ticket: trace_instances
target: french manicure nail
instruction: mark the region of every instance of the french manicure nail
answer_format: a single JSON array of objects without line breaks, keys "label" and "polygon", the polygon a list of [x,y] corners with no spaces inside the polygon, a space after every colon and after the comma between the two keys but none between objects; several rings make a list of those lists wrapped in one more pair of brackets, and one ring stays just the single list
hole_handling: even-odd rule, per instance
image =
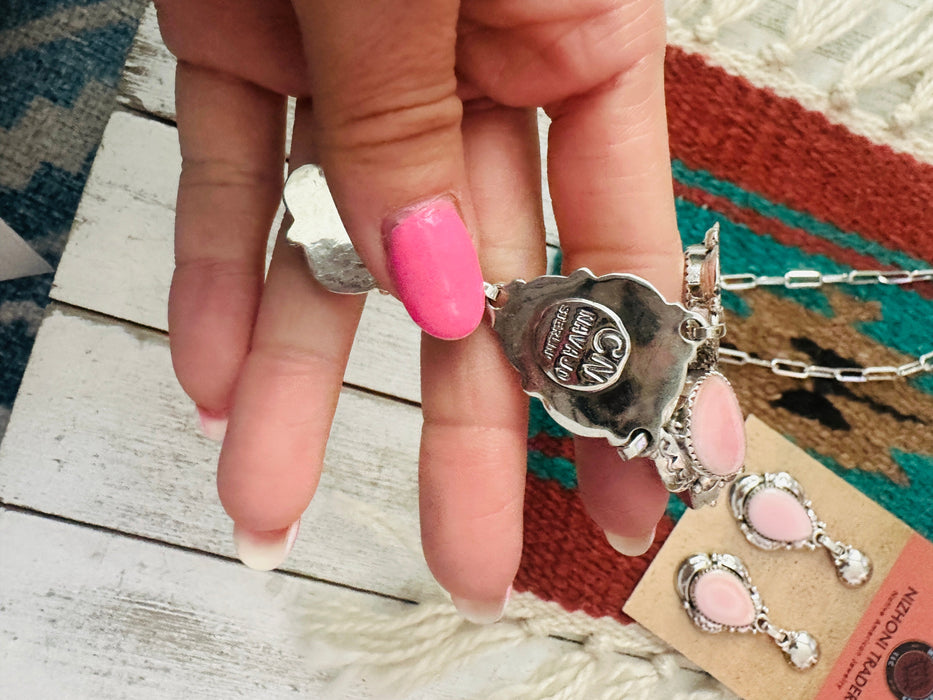
[{"label": "french manicure nail", "polygon": [[200,407],[197,407],[197,412],[202,433],[210,440],[218,442],[222,442],[225,436],[228,423],[227,417],[214,414]]},{"label": "french manicure nail", "polygon": [[626,556],[640,556],[646,553],[653,543],[656,535],[656,527],[645,536],[628,537],[605,531],[605,536],[609,544],[617,551]]},{"label": "french manicure nail", "polygon": [[250,531],[235,524],[233,536],[237,555],[243,564],[252,569],[262,571],[274,570],[284,562],[291,550],[297,537],[300,520],[293,523],[290,527],[280,530],[261,532]]},{"label": "french manicure nail", "polygon": [[403,303],[414,321],[426,332],[441,339],[456,339],[468,336],[478,325],[486,311],[482,275],[470,234],[452,203],[444,200],[434,200],[407,210],[387,223],[385,239],[390,273]]},{"label": "french manicure nail", "polygon": [[717,374],[713,374],[704,379],[697,393],[693,413],[691,432],[694,449],[701,464],[710,472],[719,476],[729,476],[737,472],[744,464],[746,448],[744,426],[741,410],[731,386],[725,378]]},{"label": "french manicure nail", "polygon": [[498,601],[476,601],[451,595],[453,604],[464,619],[475,624],[482,625],[494,623],[501,619],[511,595],[512,588],[510,585],[503,598]]}]

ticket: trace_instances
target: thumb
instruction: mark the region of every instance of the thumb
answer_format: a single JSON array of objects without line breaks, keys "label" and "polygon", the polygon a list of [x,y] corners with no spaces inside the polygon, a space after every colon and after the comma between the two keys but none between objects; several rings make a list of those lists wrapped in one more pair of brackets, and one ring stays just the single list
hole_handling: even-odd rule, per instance
[{"label": "thumb", "polygon": [[480,323],[484,310],[482,275],[467,223],[474,219],[468,199],[461,130],[462,105],[456,93],[457,82],[454,71],[458,2],[450,0],[430,1],[396,0],[374,3],[293,0],[302,31],[313,98],[315,148],[341,218],[359,254],[381,287],[398,295],[417,324],[433,336],[449,339],[465,337]]}]

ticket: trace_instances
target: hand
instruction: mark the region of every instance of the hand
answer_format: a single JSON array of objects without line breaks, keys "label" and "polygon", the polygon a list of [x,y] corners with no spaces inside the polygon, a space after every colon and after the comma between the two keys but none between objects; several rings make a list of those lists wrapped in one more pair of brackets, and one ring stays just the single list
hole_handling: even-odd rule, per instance
[{"label": "hand", "polygon": [[[183,160],[176,219],[176,263],[169,308],[172,355],[179,381],[207,419],[229,420],[218,466],[220,500],[233,520],[241,559],[270,569],[282,561],[318,481],[326,442],[362,300],[329,294],[312,280],[300,253],[279,241],[264,284],[262,252],[282,188],[286,94],[298,96],[290,165],[320,162],[353,244],[381,286],[397,295],[426,333],[422,348],[423,433],[420,466],[422,540],[429,567],[463,612],[474,620],[494,620],[503,608],[521,553],[527,400],[488,327],[479,325],[483,308],[482,281],[537,277],[545,266],[539,185],[540,173],[533,107],[543,106],[551,118],[547,172],[567,270],[587,266],[597,274],[629,271],[650,280],[669,299],[681,298],[682,256],[674,212],[663,92],[664,12],[661,0],[389,0],[365,3],[313,0],[162,0],[157,3],[164,40],[178,58],[177,113]],[[579,439],[575,445],[581,498],[614,547],[631,555],[647,550],[668,497],[650,461],[638,459],[626,465],[604,441]],[[741,416],[731,391],[716,391],[697,412],[707,420],[695,438],[714,462],[742,460]]]}]

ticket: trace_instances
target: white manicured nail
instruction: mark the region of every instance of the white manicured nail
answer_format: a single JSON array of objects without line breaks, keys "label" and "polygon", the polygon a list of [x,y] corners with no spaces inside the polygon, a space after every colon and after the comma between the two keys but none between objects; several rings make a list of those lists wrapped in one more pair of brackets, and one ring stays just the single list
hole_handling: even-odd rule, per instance
[{"label": "white manicured nail", "polygon": [[458,612],[468,621],[480,625],[490,624],[500,620],[504,612],[512,591],[511,585],[507,590],[505,595],[501,601],[476,601],[451,595],[451,599]]},{"label": "white manicured nail", "polygon": [[218,442],[222,442],[225,436],[228,423],[228,418],[216,416],[197,406],[197,412],[202,433],[210,440]]},{"label": "white manicured nail", "polygon": [[233,537],[237,555],[243,564],[252,569],[262,571],[274,570],[284,562],[291,550],[297,537],[300,519],[286,529],[266,532],[256,532],[234,525]]},{"label": "white manicured nail", "polygon": [[656,528],[646,535],[648,536],[634,537],[626,537],[606,531],[605,536],[610,545],[616,550],[622,554],[628,556],[640,556],[646,553],[653,543],[656,535]]}]

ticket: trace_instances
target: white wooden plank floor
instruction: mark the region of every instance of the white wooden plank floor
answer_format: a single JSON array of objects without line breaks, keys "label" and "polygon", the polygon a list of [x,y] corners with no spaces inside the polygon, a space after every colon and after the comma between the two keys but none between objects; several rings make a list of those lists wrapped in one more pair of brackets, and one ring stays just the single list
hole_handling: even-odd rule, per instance
[{"label": "white wooden plank floor", "polygon": [[[406,604],[299,577],[251,571],[236,563],[34,514],[0,508],[0,541],[4,546],[0,573],[0,692],[3,698],[49,700],[130,698],[139,699],[319,698],[327,695],[331,677],[314,669],[314,639],[304,629],[320,601],[354,603],[365,597],[382,612],[403,608]],[[448,700],[475,696],[477,688],[521,681],[544,658],[554,657],[569,643],[540,639],[497,657],[486,657],[416,693],[413,698]],[[341,689],[339,698],[372,698],[364,679]]]},{"label": "white wooden plank floor", "polygon": [[[418,332],[395,299],[371,295],[353,351],[326,457],[325,474],[284,572],[252,573],[233,559],[231,526],[216,497],[213,468],[219,448],[197,433],[193,408],[173,377],[165,332],[165,305],[172,268],[173,205],[180,165],[172,102],[174,62],[160,44],[151,7],[142,25],[123,82],[120,103],[133,111],[115,111],[93,169],[53,289],[54,302],[42,327],[0,453],[0,698],[230,698],[322,697],[329,679],[306,664],[312,641],[301,625],[321,599],[370,600],[378,610],[404,606],[383,596],[417,601],[438,594],[418,545],[416,475],[419,432]],[[480,659],[468,671],[440,680],[418,698],[480,698],[484,685],[522,680],[538,662],[570,647],[567,641],[539,640],[497,657]],[[357,684],[345,697],[370,697],[366,684]]]},{"label": "white wooden plank floor", "polygon": [[[3,502],[162,541],[233,557],[229,520],[219,505],[214,484],[214,468],[219,446],[198,435],[190,403],[174,379],[165,335],[63,307],[53,310],[44,323],[0,457]],[[347,388],[340,398],[319,492],[303,519],[302,535],[285,568],[357,588],[417,600],[436,590],[418,549],[416,473],[421,412],[409,405]],[[395,537],[381,536],[368,523],[371,509],[399,528]]]}]

